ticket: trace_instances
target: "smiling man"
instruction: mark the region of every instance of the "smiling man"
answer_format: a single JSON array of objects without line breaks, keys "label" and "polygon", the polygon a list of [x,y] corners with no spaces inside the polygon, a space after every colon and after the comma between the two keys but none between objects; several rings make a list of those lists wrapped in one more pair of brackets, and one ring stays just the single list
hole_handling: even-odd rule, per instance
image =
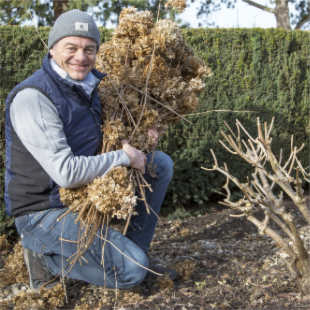
[{"label": "smiling man", "polygon": [[[151,155],[146,156],[123,140],[123,149],[98,155],[102,139],[101,124],[101,106],[97,88],[105,75],[94,69],[95,62],[100,43],[100,33],[92,17],[78,10],[73,10],[61,15],[56,21],[49,35],[48,44],[49,51],[45,57],[41,69],[15,87],[6,99],[6,153],[5,202],[7,214],[13,216],[24,247],[24,257],[29,273],[31,289],[39,289],[42,285],[53,286],[58,282],[50,281],[63,271],[68,277],[107,287],[132,288],[142,281],[155,282],[158,277],[144,268],[148,267],[159,274],[168,273],[172,279],[177,279],[177,273],[172,269],[150,264],[147,256],[157,221],[156,215],[146,213],[143,201],[139,201],[136,207],[138,215],[132,217],[126,237],[109,227],[107,238],[127,256],[124,256],[110,244],[106,244],[104,252],[104,266],[101,265],[102,255],[102,242],[98,236],[83,256],[85,260],[81,266],[78,262],[70,269],[61,270],[68,260],[77,250],[76,242],[79,235],[79,224],[74,224],[77,214],[68,214],[60,222],[56,221],[67,209],[60,200],[58,187],[73,188],[92,182],[95,177],[104,175],[114,166],[129,166],[145,173],[145,178],[152,187],[154,192],[146,191],[146,199],[151,208],[158,214],[172,175],[172,162],[169,156],[161,152],[155,152],[154,161],[158,178],[152,178],[145,170],[145,166],[151,159]],[[153,128],[144,134],[155,138],[157,145],[158,133]]]}]

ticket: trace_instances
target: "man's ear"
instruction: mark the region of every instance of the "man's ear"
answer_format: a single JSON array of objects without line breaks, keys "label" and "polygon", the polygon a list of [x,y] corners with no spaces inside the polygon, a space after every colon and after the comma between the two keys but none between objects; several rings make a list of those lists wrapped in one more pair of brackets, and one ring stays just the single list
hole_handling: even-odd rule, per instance
[{"label": "man's ear", "polygon": [[[55,54],[55,52],[53,48],[51,48],[50,47],[49,52],[52,57],[53,58]],[[53,45],[53,47],[54,47],[54,46]]]}]

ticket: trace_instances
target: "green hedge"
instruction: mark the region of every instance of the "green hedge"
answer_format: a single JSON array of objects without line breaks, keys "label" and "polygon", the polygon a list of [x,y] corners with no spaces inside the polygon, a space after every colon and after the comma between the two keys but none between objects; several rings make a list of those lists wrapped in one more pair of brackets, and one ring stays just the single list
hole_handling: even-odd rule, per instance
[{"label": "green hedge", "polygon": [[[225,179],[217,172],[207,172],[200,169],[201,165],[211,168],[214,163],[209,151],[211,147],[215,152],[220,165],[226,162],[231,173],[244,181],[246,176],[250,174],[251,167],[236,156],[229,153],[219,144],[218,140],[223,138],[220,133],[221,129],[227,132],[223,123],[224,119],[235,130],[235,119],[239,119],[254,137],[257,137],[256,117],[259,116],[261,120],[269,123],[274,115],[275,123],[273,134],[273,148],[277,155],[282,147],[287,159],[290,153],[290,136],[294,134],[296,144],[301,145],[303,141],[307,144],[300,156],[305,167],[309,166],[309,121],[310,55],[309,51],[310,41],[310,33],[301,31],[286,31],[282,29],[186,29],[185,35],[188,42],[193,48],[198,56],[202,57],[213,70],[213,77],[206,79],[206,88],[200,99],[202,105],[200,111],[220,110],[249,111],[255,111],[259,113],[238,113],[216,112],[189,117],[195,126],[183,122],[171,128],[161,145],[162,149],[172,156],[174,163],[174,177],[168,191],[169,202],[178,202],[185,204],[191,201],[202,203],[216,191],[220,191]],[[243,134],[243,138],[247,141],[247,137]]]},{"label": "green hedge", "polygon": [[[246,113],[214,112],[188,117],[195,124],[192,127],[183,121],[171,128],[159,146],[174,159],[174,177],[168,191],[166,202],[185,204],[192,201],[202,203],[216,191],[220,191],[224,181],[222,176],[217,173],[206,172],[199,169],[201,165],[211,167],[213,162],[208,149],[213,148],[220,163],[226,162],[233,174],[242,179],[251,171],[250,167],[223,149],[217,141],[221,138],[220,131],[224,128],[223,119],[233,127],[237,117],[255,137],[256,129],[256,116],[260,116],[261,120],[270,122],[271,118],[275,116],[274,138],[273,143],[277,153],[281,147],[288,151],[284,152],[288,156],[290,136],[294,134],[297,145],[306,142],[305,149],[301,155],[303,163],[309,166],[309,109],[310,59],[309,53],[310,33],[305,31],[287,31],[280,29],[200,29],[184,29],[184,36],[197,55],[203,58],[213,71],[213,76],[207,79],[205,91],[201,96],[201,104],[200,112],[212,110],[256,111],[259,113]],[[0,195],[2,200],[4,184],[4,100],[13,87],[40,67],[46,50],[34,27],[0,26],[0,64],[1,68],[0,93],[0,126],[1,130],[0,145],[1,160],[0,179]],[[46,43],[50,28],[43,27],[38,29],[41,37]],[[100,28],[103,42],[111,37],[111,29]],[[0,210],[0,221],[4,221],[3,206]]]}]

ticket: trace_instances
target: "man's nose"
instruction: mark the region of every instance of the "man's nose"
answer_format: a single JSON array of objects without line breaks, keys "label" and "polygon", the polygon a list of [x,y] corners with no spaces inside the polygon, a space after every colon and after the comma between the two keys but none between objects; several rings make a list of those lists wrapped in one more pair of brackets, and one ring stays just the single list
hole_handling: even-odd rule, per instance
[{"label": "man's nose", "polygon": [[82,62],[87,59],[86,55],[84,53],[83,49],[78,49],[75,54],[75,59],[81,62]]}]

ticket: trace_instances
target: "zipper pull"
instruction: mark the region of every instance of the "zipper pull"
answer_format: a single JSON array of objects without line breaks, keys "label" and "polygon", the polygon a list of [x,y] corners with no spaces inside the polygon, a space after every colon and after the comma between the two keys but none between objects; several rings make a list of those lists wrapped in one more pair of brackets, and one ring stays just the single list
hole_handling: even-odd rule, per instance
[{"label": "zipper pull", "polygon": [[95,114],[92,108],[90,108],[91,112],[94,114]]}]

